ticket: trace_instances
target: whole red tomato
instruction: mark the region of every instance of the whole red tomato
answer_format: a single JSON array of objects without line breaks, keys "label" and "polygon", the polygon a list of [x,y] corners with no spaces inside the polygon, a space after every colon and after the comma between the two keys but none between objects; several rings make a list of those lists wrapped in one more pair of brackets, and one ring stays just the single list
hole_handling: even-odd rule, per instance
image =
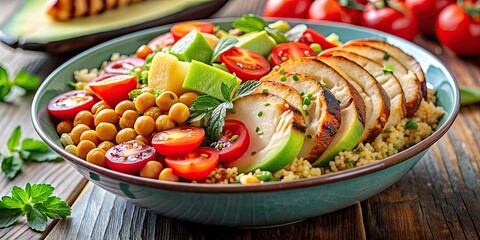
[{"label": "whole red tomato", "polygon": [[[462,6],[459,4],[455,3],[449,5],[439,13],[436,23],[436,33],[441,43],[451,49],[456,53],[460,55],[475,55],[480,54],[480,13],[474,13],[474,6]],[[479,9],[480,3],[476,3],[476,7]],[[471,15],[467,13],[467,11],[472,13]]]},{"label": "whole red tomato", "polygon": [[312,0],[267,0],[264,9],[264,17],[274,17],[295,18],[306,18],[309,9],[312,3]]},{"label": "whole red tomato", "polygon": [[355,5],[354,1],[351,0],[346,2],[337,0],[315,0],[311,6],[308,13],[308,19],[317,20],[324,20],[342,22],[354,24],[360,24],[361,10],[353,8],[353,6],[361,6],[358,3]]},{"label": "whole red tomato", "polygon": [[380,0],[382,1],[369,2],[366,6],[361,19],[361,25],[364,26],[376,29],[393,34],[408,40],[412,41],[418,33],[417,20],[410,10],[406,7],[404,2],[398,1],[394,1]]},{"label": "whole red tomato", "polygon": [[421,33],[425,34],[430,35],[435,33],[435,24],[436,18],[443,8],[444,9],[447,5],[455,2],[454,0],[405,0],[406,5],[413,13],[417,17],[418,27]]}]

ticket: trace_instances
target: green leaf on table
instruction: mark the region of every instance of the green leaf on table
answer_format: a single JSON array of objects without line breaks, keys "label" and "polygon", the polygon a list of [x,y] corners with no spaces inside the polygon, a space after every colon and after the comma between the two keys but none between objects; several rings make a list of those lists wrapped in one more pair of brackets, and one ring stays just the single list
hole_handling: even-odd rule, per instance
[{"label": "green leaf on table", "polygon": [[239,29],[246,33],[260,31],[264,30],[264,29],[268,24],[261,18],[253,14],[246,14],[232,23],[232,27],[235,28]]},{"label": "green leaf on table", "polygon": [[[27,191],[29,194],[31,201],[31,203],[35,204],[35,203],[47,201],[47,200],[51,195],[52,194],[54,189],[51,185],[47,184],[33,184]],[[30,186],[29,184],[26,186]]]},{"label": "green leaf on table", "polygon": [[11,134],[8,140],[7,141],[7,147],[10,151],[11,152],[15,152],[18,145],[19,145],[21,136],[21,127],[19,126],[17,126]]},{"label": "green leaf on table", "polygon": [[26,160],[36,162],[41,162],[58,161],[62,161],[63,159],[62,157],[55,152],[49,149],[48,150],[47,152],[34,151],[30,151],[28,156],[29,157],[23,160]]},{"label": "green leaf on table", "polygon": [[231,102],[222,102],[218,107],[214,109],[208,121],[206,131],[208,135],[212,137],[214,141],[218,140],[219,139],[223,129],[223,127],[225,123],[224,121],[226,114],[227,109],[232,109],[233,107],[233,103]]},{"label": "green leaf on table", "polygon": [[27,225],[32,229],[38,231],[43,231],[46,229],[47,223],[47,217],[45,213],[44,209],[41,208],[37,206],[38,207],[32,207],[27,213]]},{"label": "green leaf on table", "polygon": [[[14,186],[11,192],[12,196],[12,198],[24,204],[25,204],[29,203],[30,199],[30,197],[26,190],[23,189],[17,186]],[[30,183],[27,183],[27,189],[29,184]]]},{"label": "green leaf on table", "polygon": [[461,105],[466,105],[480,103],[480,88],[469,87],[465,87],[463,86],[461,87],[460,88],[460,93]]},{"label": "green leaf on table", "polygon": [[1,168],[2,172],[6,175],[7,178],[12,179],[18,174],[22,167],[22,161],[18,156],[14,155],[11,156],[5,157],[4,157],[1,164]]},{"label": "green leaf on table", "polygon": [[11,84],[8,79],[8,75],[6,71],[3,67],[0,66],[0,100],[4,100],[2,99],[9,93]]},{"label": "green leaf on table", "polygon": [[22,208],[24,204],[21,202],[8,196],[4,196],[1,198],[0,205],[0,209],[11,209]]},{"label": "green leaf on table", "polygon": [[238,44],[238,39],[234,37],[227,37],[219,40],[218,44],[215,47],[213,51],[212,57],[210,61],[210,63],[212,63],[223,53],[227,51],[233,47],[237,42]]},{"label": "green leaf on table", "polygon": [[251,80],[249,81],[247,81],[241,84],[235,94],[233,101],[237,100],[252,93],[259,87],[260,83],[259,81]]},{"label": "green leaf on table", "polygon": [[23,70],[22,70],[18,72],[18,74],[14,77],[13,82],[14,84],[28,91],[36,90],[40,84],[40,78],[36,76],[30,74]]},{"label": "green leaf on table", "polygon": [[65,218],[70,215],[71,215],[71,207],[64,201],[60,198],[59,197],[51,196],[43,203],[46,209],[50,212],[52,212],[59,216],[63,218]]},{"label": "green leaf on table", "polygon": [[5,228],[10,226],[14,224],[23,214],[23,213],[22,209],[18,208],[11,209],[7,209],[0,207],[0,228]]},{"label": "green leaf on table", "polygon": [[21,146],[21,150],[28,151],[47,152],[49,151],[48,145],[44,142],[39,140],[36,140],[31,138],[27,138],[23,140]]}]

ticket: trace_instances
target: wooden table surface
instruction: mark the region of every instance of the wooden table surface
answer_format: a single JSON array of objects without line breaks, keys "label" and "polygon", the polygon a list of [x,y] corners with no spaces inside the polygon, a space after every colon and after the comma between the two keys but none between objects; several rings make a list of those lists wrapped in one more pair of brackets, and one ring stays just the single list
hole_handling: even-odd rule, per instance
[{"label": "wooden table surface", "polygon": [[[72,214],[69,218],[59,221],[50,221],[47,230],[41,233],[30,230],[23,219],[10,228],[0,229],[0,239],[129,239],[133,238],[156,239],[418,239],[480,239],[480,105],[461,107],[460,113],[449,132],[439,141],[413,169],[398,182],[383,192],[351,207],[329,214],[313,218],[294,224],[281,227],[256,230],[236,229],[190,223],[169,218],[149,212],[109,193],[89,182],[78,173],[65,161],[57,163],[29,163],[24,166],[21,174],[13,180],[8,180],[2,173],[0,177],[0,196],[9,195],[12,187],[16,185],[24,187],[26,183],[49,183],[56,187],[54,194],[66,199],[72,207]],[[72,55],[51,57],[43,53],[14,50],[0,43],[0,64],[6,67],[10,73],[15,73],[21,69],[26,69],[44,78],[60,64]],[[459,58],[434,41],[419,37],[415,42],[436,54],[446,65],[460,85],[480,87],[480,57],[470,58]],[[36,137],[30,118],[30,107],[33,96],[29,96],[19,105],[0,104],[0,144],[2,150],[6,150],[6,141],[11,132],[17,125],[21,125],[24,137]],[[260,14],[264,1],[256,0],[230,0],[214,17],[233,17],[249,12]],[[13,8],[10,1],[0,1],[1,16],[0,23]]]}]

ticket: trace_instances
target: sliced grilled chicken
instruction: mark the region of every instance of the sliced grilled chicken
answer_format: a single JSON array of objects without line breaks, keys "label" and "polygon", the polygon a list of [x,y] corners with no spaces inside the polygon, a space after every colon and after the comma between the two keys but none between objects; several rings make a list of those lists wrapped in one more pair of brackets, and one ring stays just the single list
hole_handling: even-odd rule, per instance
[{"label": "sliced grilled chicken", "polygon": [[341,150],[351,150],[358,144],[363,132],[365,124],[365,105],[359,93],[353,86],[331,67],[321,61],[314,58],[297,58],[299,59],[289,60],[280,65],[276,70],[294,73],[300,73],[315,79],[319,82],[325,84],[330,90],[338,101],[340,101],[341,117],[341,123],[337,133],[332,141],[322,155],[312,164],[316,166],[326,166]]},{"label": "sliced grilled chicken", "polygon": [[348,43],[340,47],[343,50],[355,53],[362,56],[369,58],[378,63],[382,65],[385,71],[392,70],[392,74],[398,79],[403,89],[406,101],[407,116],[413,116],[419,107],[423,97],[421,90],[421,86],[420,82],[414,73],[403,66],[397,59],[386,52],[379,49],[375,48],[365,45],[360,46],[358,45],[348,45]]},{"label": "sliced grilled chicken", "polygon": [[376,79],[369,74],[364,68],[352,61],[340,56],[319,56],[318,59],[326,63],[338,72],[342,76],[354,86],[361,96],[364,101],[366,110],[365,129],[359,142],[371,142],[382,132],[390,114],[390,101],[385,91],[376,80]]},{"label": "sliced grilled chicken", "polygon": [[391,55],[401,62],[405,67],[412,70],[415,74],[421,83],[421,88],[423,97],[426,101],[427,97],[427,88],[424,73],[419,64],[413,57],[407,54],[403,51],[397,47],[390,44],[384,41],[373,39],[360,39],[358,40],[354,40],[348,43],[354,45],[366,45],[383,50]]},{"label": "sliced grilled chicken", "polygon": [[303,107],[303,99],[299,92],[294,88],[285,84],[279,82],[269,81],[263,81],[260,85],[255,91],[254,93],[264,93],[264,92],[276,95],[286,100],[291,106],[295,108],[305,116],[305,112],[302,107]]},{"label": "sliced grilled chicken", "polygon": [[351,60],[355,62],[361,66],[372,75],[386,92],[390,100],[390,114],[387,122],[384,127],[386,128],[397,125],[401,120],[405,118],[406,114],[406,108],[405,97],[401,86],[399,82],[394,75],[388,72],[383,72],[382,66],[370,59],[351,52],[344,51],[336,48],[332,48],[322,52],[321,56],[341,56]]},{"label": "sliced grilled chicken", "polygon": [[[239,159],[230,163],[230,167],[237,167],[240,172],[252,172],[259,168],[265,170],[273,172],[281,169],[293,161],[298,154],[302,147],[304,139],[305,127],[304,117],[284,99],[275,95],[267,93],[255,93],[244,97],[234,102],[234,112],[228,111],[226,119],[235,119],[244,123],[249,134],[250,142],[248,149]],[[263,112],[260,117],[258,112]]]},{"label": "sliced grilled chicken", "polygon": [[[341,119],[340,106],[337,100],[331,92],[314,79],[302,74],[272,72],[261,79],[262,83],[274,81],[278,83],[281,82],[294,88],[299,92],[303,93],[303,97],[309,97],[310,101],[310,105],[305,105],[306,111],[305,118],[306,128],[304,142],[298,157],[302,157],[312,163],[317,161],[333,140],[340,126]],[[303,106],[303,98],[302,103]]]},{"label": "sliced grilled chicken", "polygon": [[52,0],[49,4],[47,9],[47,13],[53,20],[60,21],[67,21],[76,18],[94,15],[114,8],[121,7],[128,5],[133,3],[143,1],[141,0]]}]

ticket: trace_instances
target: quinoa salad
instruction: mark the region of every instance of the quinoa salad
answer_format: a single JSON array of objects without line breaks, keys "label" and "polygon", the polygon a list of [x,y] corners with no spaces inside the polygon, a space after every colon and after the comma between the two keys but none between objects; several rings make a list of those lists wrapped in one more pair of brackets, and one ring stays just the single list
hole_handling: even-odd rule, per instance
[{"label": "quinoa salad", "polygon": [[283,21],[268,24],[255,15],[246,15],[232,23],[232,29],[221,29],[208,22],[185,22],[174,25],[169,32],[162,34],[139,47],[136,53],[114,53],[97,68],[76,70],[70,83],[74,90],[58,96],[49,103],[48,110],[54,118],[60,140],[67,152],[91,163],[120,172],[159,180],[211,184],[253,184],[274,181],[289,181],[320,176],[374,163],[413,146],[432,134],[445,111],[436,104],[436,90],[428,89],[424,75],[415,59],[389,43],[373,39],[360,39],[342,43],[340,37],[333,33],[326,37],[302,24],[293,27]]}]

